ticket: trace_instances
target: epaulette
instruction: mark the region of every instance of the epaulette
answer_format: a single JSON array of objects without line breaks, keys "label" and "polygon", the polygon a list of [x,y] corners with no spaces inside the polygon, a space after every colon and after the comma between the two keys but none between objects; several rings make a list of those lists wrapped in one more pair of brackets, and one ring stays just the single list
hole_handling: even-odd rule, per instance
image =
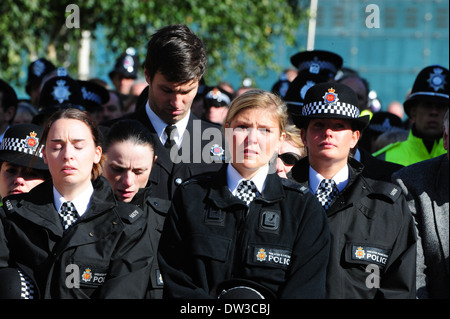
[{"label": "epaulette", "polygon": [[376,183],[372,184],[371,187],[374,193],[378,195],[380,195],[388,199],[392,202],[395,202],[401,194],[402,192],[400,187],[392,183],[378,180],[377,179]]},{"label": "epaulette", "polygon": [[118,214],[122,220],[122,221],[126,222],[130,224],[133,223],[139,219],[143,214],[143,213],[142,209],[135,205],[127,203],[122,202],[118,202],[117,210]]},{"label": "epaulette", "polygon": [[309,190],[307,187],[299,183],[289,179],[283,178],[281,178],[282,184],[285,187],[295,190],[304,194],[308,192]]}]

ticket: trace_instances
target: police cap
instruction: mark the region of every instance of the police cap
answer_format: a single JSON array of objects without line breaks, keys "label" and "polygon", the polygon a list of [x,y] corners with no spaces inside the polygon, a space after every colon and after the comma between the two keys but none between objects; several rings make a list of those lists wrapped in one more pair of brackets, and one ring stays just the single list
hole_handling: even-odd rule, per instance
[{"label": "police cap", "polygon": [[290,58],[291,63],[297,68],[299,72],[306,70],[314,74],[324,73],[328,78],[332,78],[336,75],[337,71],[341,68],[343,64],[343,60],[341,56],[335,53],[329,51],[321,50],[314,50],[310,51],[303,51],[298,53],[294,55]]},{"label": "police cap", "polygon": [[416,78],[410,94],[404,104],[405,113],[409,116],[411,107],[418,101],[424,101],[430,103],[446,103],[448,107],[449,99],[449,70],[439,65],[431,65],[421,70]]},{"label": "police cap", "polygon": [[358,107],[358,99],[356,93],[349,87],[341,83],[335,83],[323,82],[315,85],[308,89],[306,93],[302,110],[302,114],[296,119],[295,124],[300,127],[306,127],[310,119],[322,118],[325,119],[340,119],[351,120],[354,128],[361,131],[369,124],[370,115],[360,116],[360,111]]},{"label": "police cap", "polygon": [[136,79],[138,74],[139,62],[138,58],[135,48],[129,47],[126,52],[120,55],[116,62],[113,70],[108,74],[111,79],[114,75],[116,73],[120,74],[122,77],[127,78]]},{"label": "police cap", "polygon": [[44,77],[48,74],[56,69],[53,63],[44,58],[40,58],[29,64],[28,69],[28,74],[26,86],[25,88],[27,93],[30,95],[31,87],[35,85],[40,85]]}]

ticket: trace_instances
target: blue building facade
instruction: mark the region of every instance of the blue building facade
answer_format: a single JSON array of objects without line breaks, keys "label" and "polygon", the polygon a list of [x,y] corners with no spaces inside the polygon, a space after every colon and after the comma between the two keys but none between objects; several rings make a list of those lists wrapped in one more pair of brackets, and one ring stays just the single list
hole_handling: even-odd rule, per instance
[{"label": "blue building facade", "polygon": [[[416,76],[422,68],[434,64],[439,64],[447,68],[449,67],[449,0],[318,0],[316,21],[315,44],[313,48],[332,51],[342,56],[344,61],[344,66],[358,71],[360,75],[368,80],[372,89],[376,91],[384,109],[390,102],[395,100],[403,102],[414,81]],[[281,48],[277,55],[279,59],[278,63],[284,67],[291,67],[288,57],[297,52],[306,49],[307,33],[307,23],[297,31],[297,39],[302,47],[298,49]],[[269,89],[274,82],[273,78],[258,79],[261,87]]]}]

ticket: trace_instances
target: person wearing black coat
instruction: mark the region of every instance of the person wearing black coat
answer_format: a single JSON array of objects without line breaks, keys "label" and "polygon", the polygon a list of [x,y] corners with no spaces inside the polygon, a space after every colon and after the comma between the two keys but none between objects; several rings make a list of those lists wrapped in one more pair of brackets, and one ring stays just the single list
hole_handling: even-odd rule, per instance
[{"label": "person wearing black coat", "polygon": [[[42,136],[45,146],[43,150],[44,159],[48,166],[52,179],[37,186],[27,193],[7,196],[3,201],[2,223],[4,229],[0,237],[7,243],[7,248],[0,251],[0,267],[17,268],[24,280],[20,279],[21,286],[25,288],[25,298],[66,299],[99,298],[144,298],[147,292],[152,258],[148,229],[149,217],[136,205],[116,201],[111,187],[106,179],[100,175],[101,170],[102,152],[99,142],[99,134],[95,122],[89,114],[77,109],[70,108],[60,110],[51,116]],[[19,277],[15,277],[10,282],[2,283],[8,285]]]},{"label": "person wearing black coat", "polygon": [[359,116],[357,95],[348,87],[338,83],[321,83],[312,87],[307,91],[300,121],[303,141],[308,151],[308,156],[299,161],[292,169],[289,177],[310,189],[324,207],[329,222],[331,237],[331,245],[330,258],[327,271],[326,297],[336,299],[415,298],[415,281],[416,247],[417,236],[413,220],[404,195],[398,186],[382,180],[375,180],[364,176],[364,165],[349,156],[350,150],[357,145],[359,134],[367,125],[369,116]]},{"label": "person wearing black coat", "polygon": [[146,187],[153,165],[155,159],[154,148],[154,140],[150,132],[146,130],[141,123],[135,120],[122,120],[117,122],[112,126],[107,135],[103,144],[103,148],[105,156],[105,160],[102,165],[102,173],[110,183],[117,200],[134,204],[141,208],[144,212],[148,219],[149,225],[149,236],[151,244],[151,251],[146,252],[152,256],[151,265],[150,281],[148,287],[148,291],[147,298],[154,299],[161,299],[163,294],[163,284],[157,260],[157,252],[159,241],[162,231],[165,218],[170,205],[170,201],[151,196],[151,187]]},{"label": "person wearing black coat", "polygon": [[140,95],[136,104],[136,111],[116,120],[102,123],[103,126],[111,126],[115,121],[126,118],[139,120],[153,134],[155,141],[155,154],[157,158],[147,186],[151,186],[151,194],[155,197],[171,200],[176,189],[184,181],[193,176],[204,173],[218,171],[223,164],[224,156],[223,139],[220,126],[197,118],[193,113],[191,108],[198,91],[201,80],[206,69],[207,60],[205,47],[201,40],[185,25],[171,25],[162,28],[153,34],[147,46],[147,54],[144,66],[145,79],[149,85]]},{"label": "person wearing black coat", "polygon": [[218,172],[194,177],[182,184],[176,191],[161,235],[158,258],[164,282],[164,298],[218,298],[222,299],[237,298],[324,298],[325,274],[329,251],[329,230],[324,212],[308,189],[277,175],[275,165],[278,149],[284,140],[287,115],[285,106],[281,100],[271,93],[259,90],[250,90],[237,97],[231,104],[225,124],[226,140],[230,142],[231,161]]}]

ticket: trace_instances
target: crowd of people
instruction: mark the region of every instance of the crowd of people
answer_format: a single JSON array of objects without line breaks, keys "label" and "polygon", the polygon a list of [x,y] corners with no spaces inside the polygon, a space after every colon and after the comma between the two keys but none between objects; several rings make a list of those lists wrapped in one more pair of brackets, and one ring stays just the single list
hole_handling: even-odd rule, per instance
[{"label": "crowd of people", "polygon": [[[207,55],[204,43],[190,28],[177,24],[160,28],[149,39],[143,70],[133,47],[120,56],[109,75],[113,89],[102,79],[78,80],[43,57],[29,64],[26,91],[30,99],[19,101],[13,88],[0,78],[0,299],[79,299],[83,298],[184,299],[416,299],[449,299],[449,175],[448,134],[449,84],[448,69],[438,64],[422,68],[403,104],[406,120],[392,107],[383,111],[371,105],[369,81],[347,66],[338,54],[324,50],[303,51],[291,56],[292,68],[286,69],[269,92],[247,84],[235,90],[228,82],[206,85]],[[145,81],[138,80],[138,72],[144,72]]]}]

